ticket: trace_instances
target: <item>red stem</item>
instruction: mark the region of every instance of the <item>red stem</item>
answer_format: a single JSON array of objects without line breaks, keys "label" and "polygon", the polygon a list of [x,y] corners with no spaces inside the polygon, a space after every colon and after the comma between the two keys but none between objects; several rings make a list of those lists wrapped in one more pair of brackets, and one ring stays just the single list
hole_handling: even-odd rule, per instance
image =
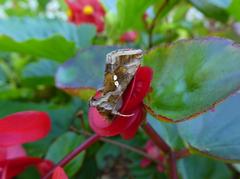
[{"label": "red stem", "polygon": [[167,143],[160,137],[150,125],[151,124],[147,123],[143,126],[144,131],[148,134],[153,141],[163,152],[167,154],[170,153],[171,153],[171,149]]},{"label": "red stem", "polygon": [[151,124],[147,123],[145,124],[147,125],[143,126],[144,131],[148,134],[155,144],[170,158],[168,158],[169,172],[169,178],[172,179],[178,179],[177,169],[176,162],[177,160],[175,152],[171,150],[170,146],[166,143],[150,125]]},{"label": "red stem", "polygon": [[189,150],[186,148],[184,149],[183,149],[179,151],[175,152],[176,159],[178,160],[182,158],[184,158],[190,155],[191,154]]},{"label": "red stem", "polygon": [[90,137],[83,143],[76,148],[69,154],[65,157],[57,164],[55,165],[53,169],[49,170],[51,171],[47,173],[48,174],[44,176],[43,179],[49,179],[56,168],[60,166],[60,167],[64,167],[67,164],[73,159],[80,153],[85,150],[100,139],[100,136],[96,134],[95,134]]},{"label": "red stem", "polygon": [[169,164],[169,176],[170,174],[169,178],[172,179],[178,179],[177,169],[176,160],[177,162],[175,154],[173,152],[171,153],[170,153],[168,162]]}]

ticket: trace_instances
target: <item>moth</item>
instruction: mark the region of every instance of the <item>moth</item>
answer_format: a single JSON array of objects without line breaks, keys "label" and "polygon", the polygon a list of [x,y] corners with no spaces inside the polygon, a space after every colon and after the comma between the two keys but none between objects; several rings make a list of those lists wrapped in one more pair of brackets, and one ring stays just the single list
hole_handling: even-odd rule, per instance
[{"label": "moth", "polygon": [[133,49],[122,49],[120,50],[112,51],[106,55],[106,63],[104,79],[104,83],[103,87],[99,91],[101,92],[101,96],[96,98],[94,96],[90,101],[90,106],[96,107],[99,113],[104,116],[107,120],[112,121],[114,117],[119,116],[128,117],[134,114],[121,114],[119,111],[122,106],[122,95],[133,78],[137,70],[140,65],[143,55],[143,51],[140,49],[135,50]]}]

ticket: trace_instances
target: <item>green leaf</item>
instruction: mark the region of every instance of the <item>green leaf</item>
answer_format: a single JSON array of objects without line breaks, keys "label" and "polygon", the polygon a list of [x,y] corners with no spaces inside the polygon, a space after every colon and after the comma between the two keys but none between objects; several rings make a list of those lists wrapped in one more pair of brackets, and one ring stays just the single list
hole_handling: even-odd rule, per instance
[{"label": "green leaf", "polygon": [[179,41],[169,46],[162,46],[151,51],[145,55],[144,62],[145,65],[152,67],[154,74],[152,84],[152,91],[146,99],[145,103],[149,108],[149,112],[159,119],[174,122],[180,121],[194,116],[213,107],[217,103],[221,101],[240,88],[240,50],[239,45],[229,40],[218,38],[202,38],[204,39],[186,40]]},{"label": "green leaf", "polygon": [[2,67],[0,65],[0,87],[4,85],[5,83],[6,85],[7,80],[7,76]]},{"label": "green leaf", "polygon": [[98,151],[96,155],[96,159],[97,165],[99,169],[104,170],[104,168],[109,167],[113,167],[114,161],[118,156],[119,158],[120,152],[119,146],[118,148],[117,146],[110,144],[107,143],[103,145]]},{"label": "green leaf", "polygon": [[230,97],[224,102],[217,107],[217,108],[202,115],[193,120],[188,121],[178,124],[178,128],[181,136],[188,144],[192,151],[203,154],[208,156],[227,161],[240,161],[240,135],[239,131],[240,125],[240,114],[239,110],[240,100],[240,94],[238,93]]},{"label": "green leaf", "polygon": [[[59,137],[50,147],[47,153],[46,158],[55,162],[56,163],[63,159],[63,157],[70,153],[71,152],[79,145],[84,141],[84,137],[74,134],[76,133],[71,132],[67,132]],[[74,176],[81,167],[81,165],[82,165],[85,153],[85,151],[82,152],[70,162],[64,168],[66,172],[70,177]]]},{"label": "green leaf", "polygon": [[240,164],[239,163],[237,164],[233,164],[233,166],[239,173],[240,171]]},{"label": "green leaf", "polygon": [[213,18],[217,20],[225,22],[226,20],[227,22],[228,16],[227,9],[230,5],[231,4],[231,0],[220,0],[222,1],[216,0],[200,0],[202,1],[196,0],[189,0],[193,5],[201,11],[208,17]]},{"label": "green leaf", "polygon": [[168,123],[157,120],[151,116],[149,114],[147,117],[147,120],[152,127],[166,142],[172,149],[182,149],[184,146],[183,142],[177,129],[177,125],[175,124]]},{"label": "green leaf", "polygon": [[112,51],[117,49],[117,47],[111,46],[95,46],[90,48],[82,50],[73,58],[66,62],[58,68],[56,75],[56,85],[57,87],[66,91],[74,95],[79,96],[85,99],[88,99],[92,96],[96,89],[102,87],[103,83],[105,64],[106,54]]},{"label": "green leaf", "polygon": [[236,18],[236,20],[238,20],[239,22],[240,18],[240,10],[239,12],[240,4],[240,0],[232,0],[232,2],[228,9],[229,14]]},{"label": "green leaf", "polygon": [[28,168],[24,170],[24,172],[17,176],[16,179],[28,179],[32,178],[36,179],[40,179],[39,172],[38,172],[36,167],[30,166],[32,167],[26,167]]},{"label": "green leaf", "polygon": [[37,0],[39,7],[39,9],[44,10],[45,10],[47,5],[49,2],[49,0]]},{"label": "green leaf", "polygon": [[136,29],[143,29],[144,27],[143,20],[143,16],[148,7],[153,4],[157,2],[157,0],[147,0],[149,1],[143,0],[118,0],[116,4],[117,4],[117,13],[110,11],[107,15],[107,23],[108,21],[107,32],[108,30],[110,36],[114,37],[118,37],[125,32],[129,30]]},{"label": "green leaf", "polygon": [[178,166],[178,170],[183,179],[189,179],[227,179],[231,178],[231,172],[227,167],[227,166],[222,163],[218,161],[210,160],[210,159],[199,156],[192,155],[192,156],[185,158],[179,161]]},{"label": "green leaf", "polygon": [[67,59],[73,56],[79,48],[86,47],[90,45],[92,40],[95,35],[95,28],[90,25],[85,25],[77,26],[63,21],[57,20],[53,20],[41,18],[29,18],[12,18],[5,20],[0,20],[0,50],[3,51],[24,53],[36,56],[62,61]]},{"label": "green leaf", "polygon": [[22,72],[22,79],[24,82],[25,83],[35,85],[43,84],[48,85],[54,85],[54,76],[56,72],[59,65],[60,64],[56,62],[51,60],[38,60],[40,61],[30,63],[26,65]]},{"label": "green leaf", "polygon": [[[161,8],[161,11],[158,17],[159,21],[160,20],[165,16],[166,16],[171,9],[179,2],[182,2],[179,0],[160,0],[162,1],[158,1],[155,5],[154,3],[154,9],[156,13],[157,13],[160,8]],[[165,3],[167,4],[164,4]]]},{"label": "green leaf", "polygon": [[[73,176],[77,179],[95,179],[99,177],[99,173],[95,159],[95,157],[94,156],[90,156],[86,155],[83,163],[81,169],[76,176]],[[91,150],[91,149],[92,148],[88,149]]]}]

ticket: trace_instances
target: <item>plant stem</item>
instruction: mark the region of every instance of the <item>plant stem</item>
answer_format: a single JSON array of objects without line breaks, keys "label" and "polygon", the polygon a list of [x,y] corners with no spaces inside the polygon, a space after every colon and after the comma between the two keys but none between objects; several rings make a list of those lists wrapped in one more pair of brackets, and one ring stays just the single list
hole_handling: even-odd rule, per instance
[{"label": "plant stem", "polygon": [[169,154],[169,160],[168,158],[169,168],[169,178],[172,179],[178,179],[177,169],[176,160],[177,162],[175,154],[173,152]]},{"label": "plant stem", "polygon": [[151,139],[160,149],[161,150],[168,156],[169,174],[169,178],[172,179],[178,179],[177,170],[176,162],[177,160],[175,154],[175,152],[171,150],[170,146],[160,137],[150,125],[151,124],[147,123],[143,126],[144,131],[148,134]]},{"label": "plant stem", "polygon": [[80,120],[81,125],[82,129],[84,129],[85,131],[86,127],[84,123],[83,112],[81,109],[80,111],[78,111],[76,115]]},{"label": "plant stem", "polygon": [[[158,164],[160,164],[160,162],[152,157],[142,150],[135,147],[130,146],[123,143],[119,142],[103,137],[102,136],[99,140],[104,142],[109,143],[113,145],[118,146],[122,148],[138,154],[144,157],[149,159]],[[80,131],[77,129],[73,127],[72,127],[69,129],[76,133],[86,135],[84,136],[88,136],[92,135],[92,134],[86,131]]]},{"label": "plant stem", "polygon": [[157,146],[166,154],[171,153],[171,149],[168,145],[155,131],[150,125],[149,123],[146,123],[143,127],[144,130]]},{"label": "plant stem", "polygon": [[100,139],[100,136],[96,134],[95,134],[90,137],[83,143],[76,148],[62,160],[57,164],[54,167],[47,175],[43,177],[43,179],[47,179],[50,178],[55,169],[60,166],[60,167],[64,167],[67,164],[79,154],[83,151],[85,150]]},{"label": "plant stem", "polygon": [[148,46],[149,50],[151,48],[153,44],[152,39],[153,35],[153,31],[155,27],[159,16],[168,3],[170,1],[168,0],[164,0],[164,1],[160,7],[159,8],[152,22],[149,27],[148,34],[149,37],[148,42],[149,48]]},{"label": "plant stem", "polygon": [[184,158],[190,155],[191,154],[189,150],[186,148],[184,149],[183,149],[179,151],[175,152],[176,159],[178,160],[182,158]]}]

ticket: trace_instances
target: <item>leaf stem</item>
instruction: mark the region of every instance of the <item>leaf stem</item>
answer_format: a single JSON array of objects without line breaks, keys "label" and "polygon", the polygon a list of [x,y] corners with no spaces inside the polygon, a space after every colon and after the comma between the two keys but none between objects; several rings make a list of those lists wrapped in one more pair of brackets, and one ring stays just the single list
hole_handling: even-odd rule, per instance
[{"label": "leaf stem", "polygon": [[171,153],[171,149],[167,143],[160,137],[150,125],[151,124],[147,123],[143,126],[143,129],[145,132],[153,141],[165,154]]},{"label": "leaf stem", "polygon": [[146,123],[143,127],[144,130],[155,144],[168,156],[169,174],[169,178],[172,179],[178,179],[177,169],[176,162],[177,160],[175,152],[173,151],[172,150],[168,144],[160,137],[150,125],[147,121]]},{"label": "leaf stem", "polygon": [[177,162],[175,154],[173,152],[169,154],[169,160],[168,158],[169,168],[169,178],[172,179],[178,179],[177,169],[176,160]]},{"label": "leaf stem", "polygon": [[156,14],[149,27],[148,34],[149,39],[148,37],[148,42],[149,48],[148,46],[149,50],[153,45],[152,39],[153,37],[153,31],[156,25],[158,18],[163,10],[166,6],[168,4],[169,0],[164,0],[164,1],[160,7],[159,8]]},{"label": "leaf stem", "polygon": [[189,149],[185,148],[186,149],[183,149],[179,151],[175,152],[176,159],[178,160],[189,156],[190,155],[192,154],[190,153]]},{"label": "leaf stem", "polygon": [[[160,164],[160,161],[159,161],[155,159],[150,155],[149,155],[145,152],[142,150],[135,147],[130,146],[120,142],[118,142],[114,140],[109,139],[109,138],[102,137],[98,140],[105,142],[105,143],[109,143],[113,145],[118,146],[122,148],[138,154],[158,164]],[[92,134],[86,131],[80,131],[77,129],[73,127],[70,127],[70,130],[76,133],[86,135],[84,136],[88,136],[92,135]]]},{"label": "leaf stem", "polygon": [[100,136],[96,134],[93,135],[87,139],[84,143],[81,144],[76,148],[69,154],[65,157],[57,164],[55,165],[47,175],[43,177],[43,179],[47,179],[50,178],[55,169],[60,166],[60,167],[64,167],[67,164],[79,154],[83,151],[85,150],[100,139]]}]

